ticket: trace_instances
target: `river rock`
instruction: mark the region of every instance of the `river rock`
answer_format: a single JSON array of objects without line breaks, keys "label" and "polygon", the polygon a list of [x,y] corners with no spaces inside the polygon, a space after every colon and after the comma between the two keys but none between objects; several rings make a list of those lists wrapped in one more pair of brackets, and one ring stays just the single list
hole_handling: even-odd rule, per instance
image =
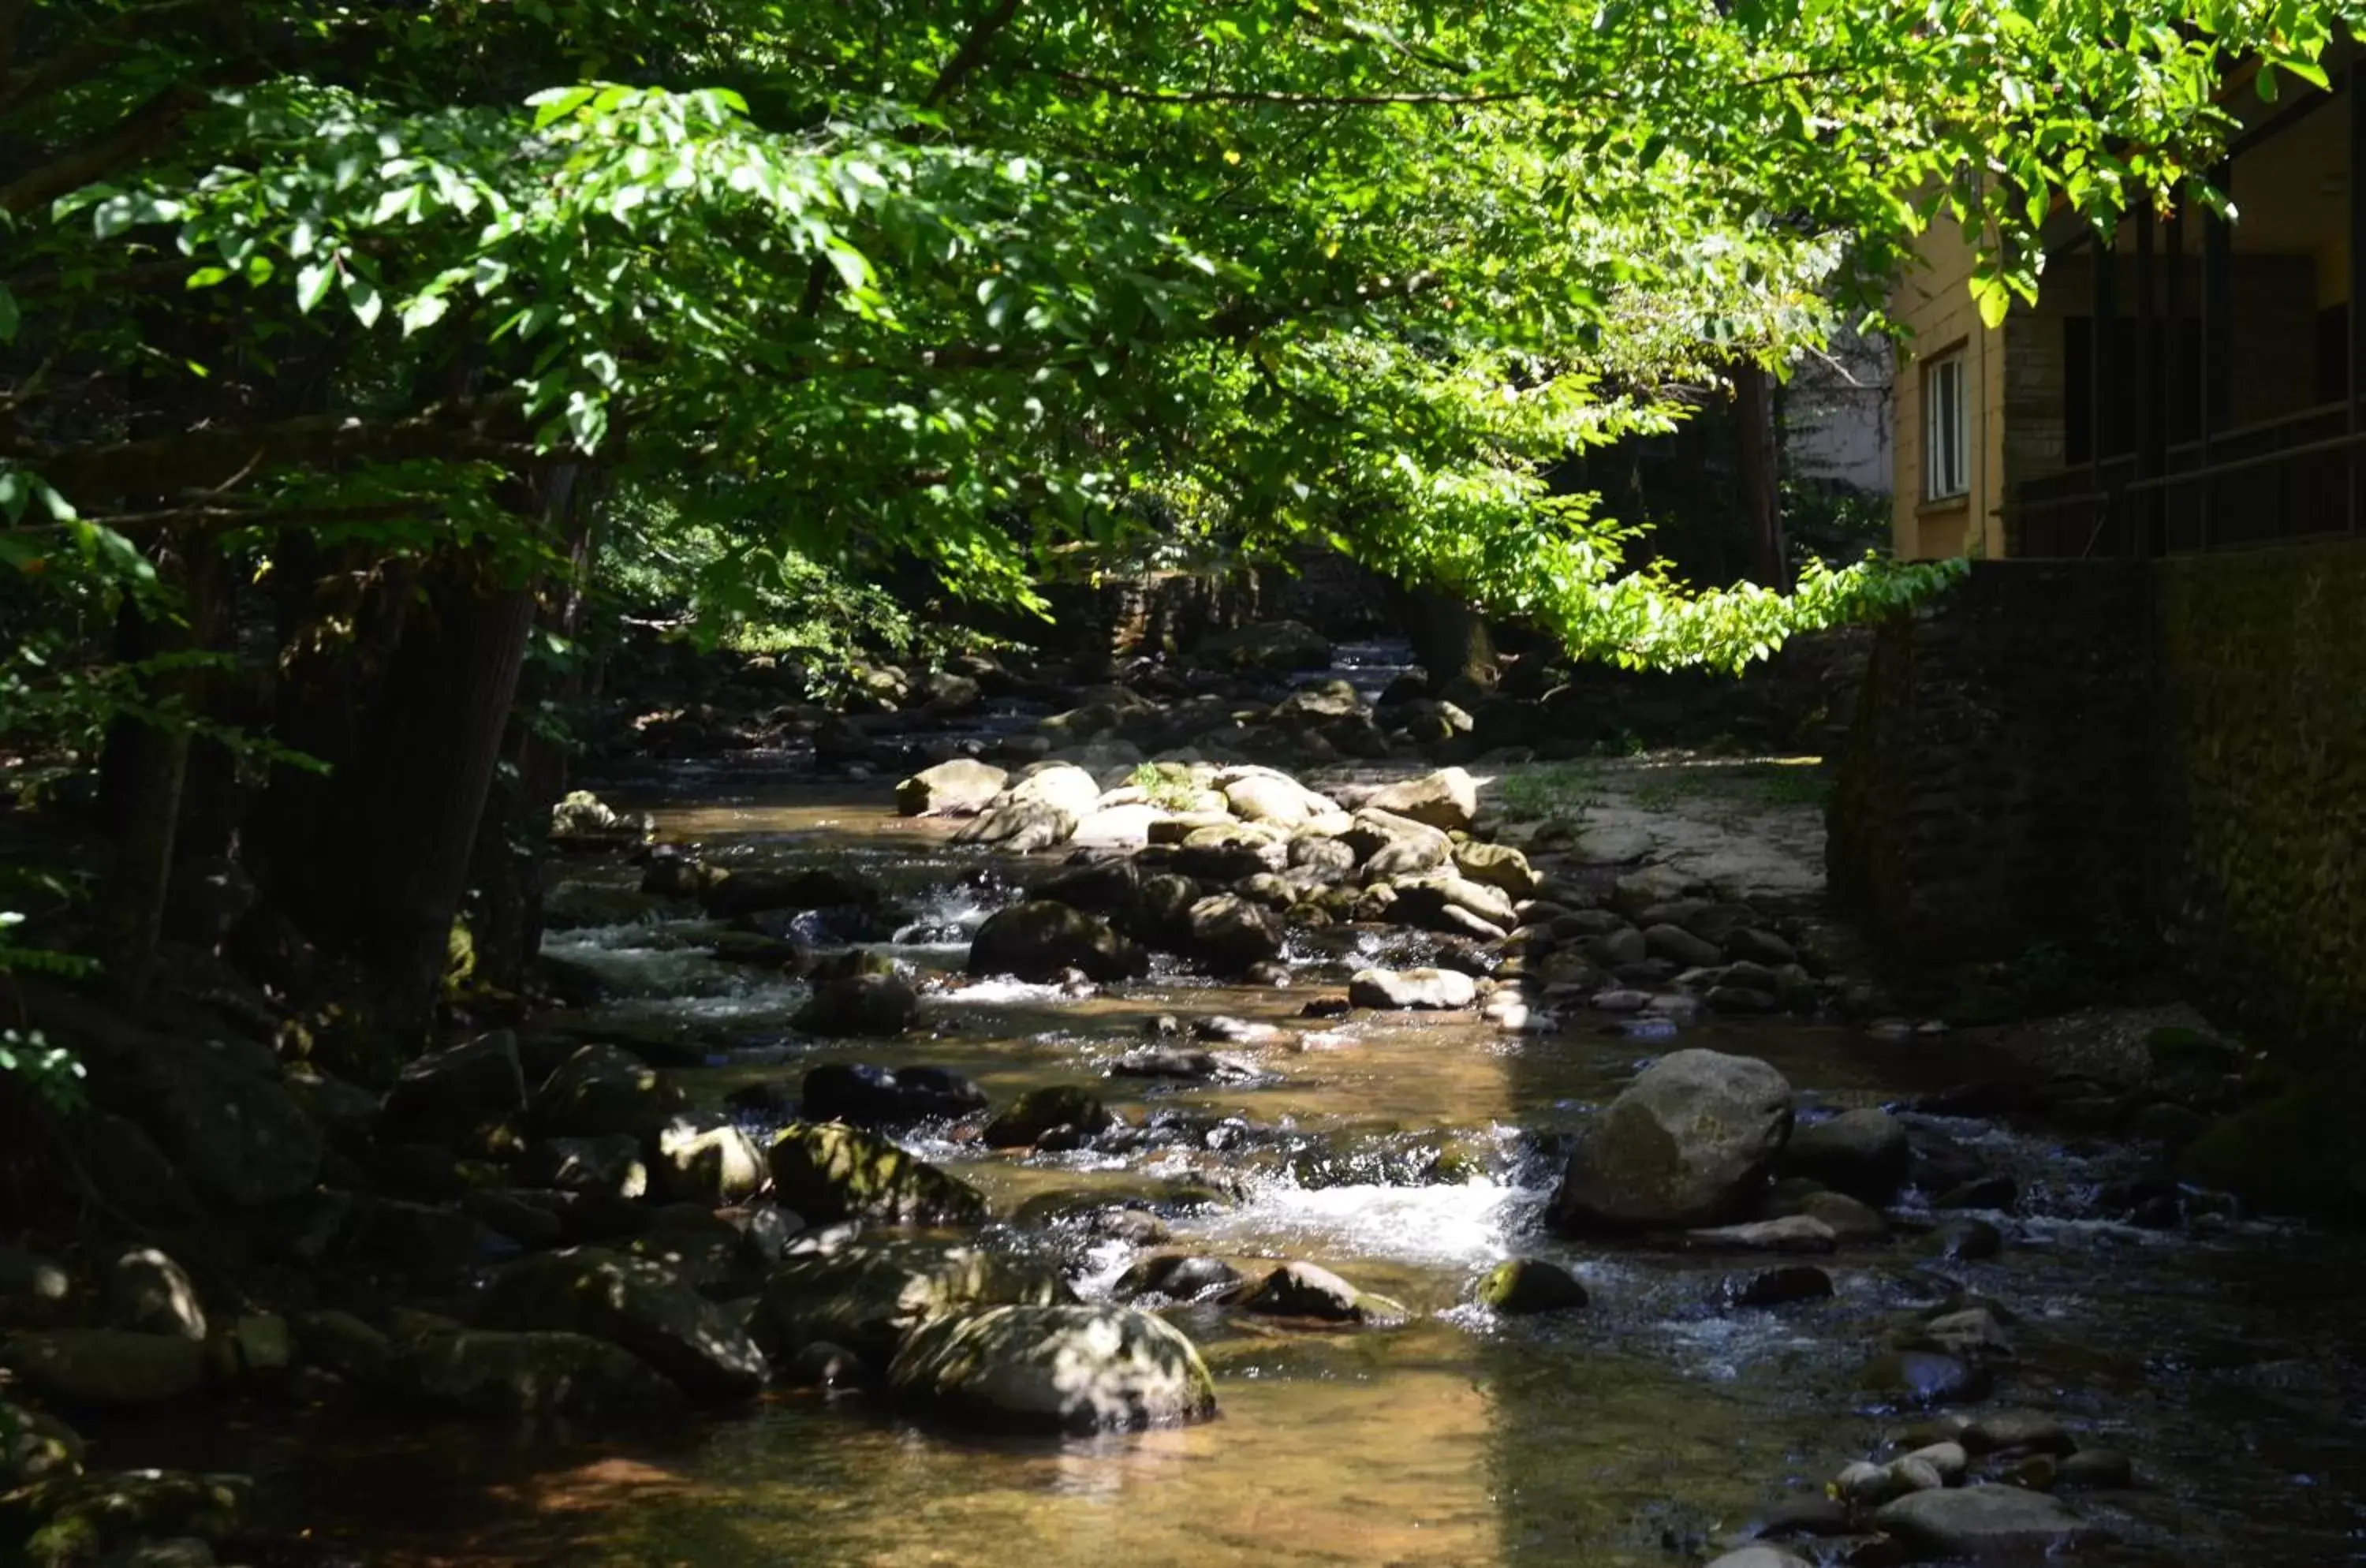
[{"label": "river rock", "polygon": [[1686,1244],[1702,1248],[1807,1254],[1829,1253],[1834,1249],[1836,1239],[1831,1229],[1819,1221],[1805,1215],[1794,1215],[1727,1226],[1689,1230],[1685,1235]]},{"label": "river rock", "polygon": [[109,1267],[106,1280],[106,1305],[109,1325],[143,1333],[167,1335],[201,1342],[208,1337],[207,1316],[192,1280],[177,1262],[157,1248],[135,1248],[120,1254]]},{"label": "river rock", "polygon": [[2024,1411],[2001,1411],[1990,1413],[1967,1424],[1960,1436],[1964,1448],[1974,1456],[2014,1450],[2067,1455],[2076,1451],[2078,1446],[2067,1428],[2057,1417],[2042,1413]]},{"label": "river rock", "polygon": [[1088,1433],[1172,1425],[1207,1418],[1217,1409],[1212,1380],[1194,1346],[1179,1330],[1150,1314],[1128,1307],[1069,1305],[1008,1305],[958,1312],[925,1321],[908,1336],[889,1367],[888,1384],[896,1398],[975,1425],[1003,1431]]},{"label": "river rock", "polygon": [[526,1105],[525,1081],[514,1033],[502,1029],[468,1042],[420,1056],[405,1066],[387,1095],[377,1119],[377,1134],[386,1140],[453,1145],[467,1130],[515,1118]]},{"label": "river rock", "polygon": [[1476,999],[1476,983],[1470,976],[1451,969],[1418,968],[1399,972],[1378,969],[1364,969],[1350,976],[1349,999],[1354,1006],[1377,1009],[1451,1010],[1470,1007]]},{"label": "river rock", "polygon": [[1473,840],[1455,847],[1452,863],[1464,878],[1496,888],[1512,900],[1525,900],[1534,897],[1541,883],[1523,852],[1505,844],[1484,843]]},{"label": "river rock", "polygon": [[1127,1052],[1107,1069],[1110,1077],[1200,1081],[1254,1077],[1253,1071],[1204,1049],[1173,1046],[1155,1046]]},{"label": "river rock", "polygon": [[1466,929],[1439,927],[1439,917],[1459,909],[1482,919],[1497,938],[1518,923],[1514,903],[1499,888],[1459,875],[1440,874],[1394,879],[1391,884],[1398,897],[1391,917],[1401,923],[1419,924],[1437,929]]},{"label": "river rock", "polygon": [[1642,931],[1647,955],[1667,960],[1681,969],[1703,968],[1718,964],[1721,955],[1717,945],[1694,935],[1679,925],[1661,923],[1645,926]]},{"label": "river rock", "polygon": [[956,1120],[986,1111],[988,1103],[986,1094],[973,1080],[945,1068],[914,1065],[891,1070],[867,1064],[827,1063],[808,1070],[802,1082],[799,1105],[806,1119],[817,1122],[838,1121],[860,1127],[895,1128],[933,1120]]},{"label": "river rock", "polygon": [[653,1176],[659,1195],[669,1201],[697,1203],[710,1207],[739,1202],[757,1195],[769,1177],[763,1151],[751,1135],[733,1122],[703,1127],[693,1122],[679,1122],[660,1131]]},{"label": "river rock", "polygon": [[1919,1560],[2018,1560],[2045,1557],[2094,1543],[2103,1533],[2049,1495],[2011,1486],[1988,1485],[1914,1492],[1885,1506],[1874,1516],[1875,1526],[1904,1545]]},{"label": "river rock", "polygon": [[141,1406],[187,1397],[202,1388],[205,1377],[204,1347],[189,1337],[109,1328],[71,1328],[16,1336],[0,1348],[0,1364],[14,1371],[24,1385],[51,1403],[70,1407],[115,1408]]},{"label": "river rock", "polygon": [[1115,1124],[1116,1119],[1089,1089],[1075,1085],[1050,1085],[1027,1090],[986,1125],[980,1140],[991,1148],[1034,1145],[1055,1128],[1069,1127],[1088,1138]]},{"label": "river rock", "polygon": [[1177,950],[1220,975],[1238,975],[1254,964],[1279,957],[1285,935],[1281,922],[1270,910],[1235,894],[1220,894],[1196,900],[1186,912],[1184,934]]},{"label": "river rock", "polygon": [[0,1326],[40,1326],[59,1321],[68,1314],[74,1295],[73,1281],[65,1269],[51,1259],[14,1245],[0,1244]]},{"label": "river rock", "polygon": [[1792,1126],[1792,1093],[1782,1075],[1763,1062],[1701,1048],[1673,1053],[1654,1063],[1582,1133],[1551,1212],[1552,1224],[1569,1232],[1712,1225],[1756,1204]]},{"label": "river rock", "polygon": [[639,1138],[626,1133],[598,1137],[545,1139],[529,1146],[517,1160],[517,1178],[524,1186],[579,1193],[598,1194],[630,1200],[647,1195],[649,1180]]},{"label": "river rock", "polygon": [[1005,788],[1008,776],[1005,769],[971,759],[955,759],[923,770],[899,782],[896,793],[896,809],[902,816],[973,816],[984,810]]},{"label": "river rock", "polygon": [[1837,1245],[1848,1246],[1886,1241],[1889,1234],[1888,1221],[1878,1210],[1843,1193],[1819,1190],[1786,1198],[1773,1206],[1774,1217],[1795,1213],[1816,1220],[1831,1231]]},{"label": "river rock", "polygon": [[1267,769],[1230,769],[1217,775],[1216,783],[1232,813],[1246,820],[1295,829],[1316,819],[1335,815],[1339,809],[1334,802],[1284,774]]},{"label": "river rock", "polygon": [[430,1405],[488,1416],[559,1419],[610,1427],[673,1413],[684,1404],[682,1391],[642,1359],[607,1339],[578,1332],[456,1329],[422,1335],[402,1348],[392,1375],[414,1397]]},{"label": "river rock", "polygon": [[545,1137],[596,1137],[616,1134],[650,1141],[686,1107],[686,1096],[670,1076],[652,1067],[632,1053],[612,1043],[585,1044],[551,1073],[532,1098],[528,1121]]},{"label": "river rock", "polygon": [[993,845],[1013,854],[1032,852],[1067,841],[1080,824],[1099,809],[1101,791],[1097,780],[1083,769],[1063,761],[1032,764],[1025,775],[995,796],[976,817],[953,835],[956,843]]},{"label": "river rock", "polygon": [[399,1358],[389,1336],[355,1314],[336,1308],[297,1314],[290,1323],[302,1363],[325,1371],[359,1389],[377,1390],[392,1385]]},{"label": "river rock", "polygon": [[1954,1261],[1976,1261],[1995,1258],[2002,1251],[2003,1238],[2001,1231],[1991,1223],[1975,1219],[1957,1219],[1944,1223],[1933,1229],[1924,1242],[1924,1249],[1937,1258]]},{"label": "river rock", "polygon": [[1783,1549],[1763,1544],[1753,1544],[1721,1555],[1708,1563],[1706,1568],[1813,1568],[1806,1560]]},{"label": "river rock", "polygon": [[[16,1536],[22,1553],[13,1560],[51,1568],[97,1562],[105,1568],[187,1568],[213,1563],[209,1543],[227,1540],[242,1529],[252,1505],[254,1483],[249,1476],[223,1473],[199,1473],[153,1469],[51,1476],[0,1500],[0,1528]],[[152,1547],[163,1555],[146,1556]]]},{"label": "river rock", "polygon": [[974,937],[966,965],[972,975],[1008,975],[1031,983],[1051,983],[1073,968],[1099,982],[1122,980],[1144,968],[1141,952],[1096,917],[1050,900],[1030,900],[996,912],[982,924]]},{"label": "river rock", "polygon": [[920,998],[912,983],[898,974],[857,974],[816,980],[810,1000],[791,1019],[792,1027],[806,1034],[826,1038],[890,1037],[909,1032],[920,1019]]},{"label": "river rock", "polygon": [[1885,1111],[1869,1108],[1848,1111],[1822,1121],[1800,1124],[1794,1131],[1783,1156],[1783,1168],[1868,1203],[1880,1204],[1891,1199],[1906,1180],[1911,1152],[1905,1126]]},{"label": "river rock", "polygon": [[1496,1313],[1511,1315],[1547,1313],[1585,1307],[1590,1299],[1583,1284],[1563,1267],[1539,1258],[1515,1258],[1498,1263],[1481,1278],[1473,1291],[1473,1303]]},{"label": "river rock", "polygon": [[[227,1209],[257,1209],[304,1200],[317,1187],[325,1146],[325,1134],[287,1087],[279,1057],[271,1047],[226,1032],[197,1038],[142,1028],[89,998],[51,993],[42,996],[35,1022],[45,1029],[51,1043],[78,1052],[88,1072],[86,1092],[99,1110],[121,1115],[140,1129],[197,1197]],[[117,1185],[100,1177],[103,1191]]]},{"label": "river rock", "polygon": [[81,1473],[85,1450],[84,1439],[62,1421],[18,1404],[0,1399],[0,1494],[29,1482]]},{"label": "river rock", "polygon": [[1731,1278],[1725,1281],[1722,1293],[1730,1304],[1741,1307],[1768,1307],[1833,1297],[1834,1282],[1824,1269],[1810,1265],[1793,1265],[1769,1269],[1743,1278]]},{"label": "river rock", "polygon": [[479,1322],[490,1329],[576,1332],[617,1344],[671,1379],[694,1399],[708,1403],[728,1403],[753,1396],[761,1387],[768,1368],[760,1350],[738,1325],[667,1268],[646,1259],[592,1247],[580,1247],[520,1259],[495,1275],[479,1305]]},{"label": "river rock", "polygon": [[883,1370],[907,1334],[924,1320],[957,1310],[987,1305],[1070,1303],[1076,1298],[1055,1272],[966,1245],[921,1239],[861,1241],[837,1250],[789,1257],[767,1277],[758,1314],[757,1330],[767,1348],[779,1356],[790,1356],[819,1341],[842,1346]]},{"label": "river rock", "polygon": [[881,897],[879,887],[852,872],[825,867],[787,870],[749,870],[730,872],[710,866],[698,889],[697,897],[706,912],[716,919],[730,919],[778,910],[806,911],[864,907],[876,904]]},{"label": "river rock", "polygon": [[1367,798],[1364,807],[1405,818],[1442,830],[1469,829],[1478,808],[1476,785],[1470,773],[1458,767],[1450,767],[1381,788]]},{"label": "river rock", "polygon": [[1868,1392],[1900,1404],[1924,1408],[1977,1400],[1986,1396],[1993,1385],[1993,1378],[1987,1369],[1942,1353],[1916,1350],[1898,1350],[1880,1355],[1868,1366],[1860,1385]]},{"label": "river rock", "polygon": [[834,1123],[798,1122],[783,1130],[767,1154],[777,1201],[818,1225],[852,1219],[914,1224],[977,1224],[986,1219],[986,1200],[975,1189],[872,1133]]},{"label": "river rock", "polygon": [[1183,1303],[1203,1301],[1240,1286],[1243,1277],[1233,1266],[1216,1258],[1178,1254],[1161,1254],[1144,1258],[1132,1265],[1112,1286],[1112,1293],[1120,1300],[1132,1302],[1148,1296]]},{"label": "river rock", "polygon": [[1253,1314],[1333,1322],[1380,1323],[1401,1321],[1405,1314],[1403,1307],[1391,1299],[1361,1291],[1338,1276],[1312,1263],[1295,1262],[1276,1268],[1239,1303],[1240,1310]]}]

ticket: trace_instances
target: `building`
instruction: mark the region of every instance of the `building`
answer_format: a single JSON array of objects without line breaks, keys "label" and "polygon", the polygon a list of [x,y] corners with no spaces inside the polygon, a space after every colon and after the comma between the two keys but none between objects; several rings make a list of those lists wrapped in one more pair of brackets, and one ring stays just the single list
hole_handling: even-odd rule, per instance
[{"label": "building", "polygon": [[2366,530],[2366,428],[2361,428],[2360,367],[2366,367],[2366,321],[2352,310],[2366,263],[2366,206],[2355,180],[2366,123],[2355,107],[2366,73],[2352,49],[2332,59],[2334,91],[2305,89],[2285,78],[2277,103],[2263,102],[2247,76],[2229,90],[2244,123],[2215,178],[2236,209],[2232,224],[2200,210],[2129,215],[2106,249],[2082,217],[2064,210],[2050,223],[2039,300],[1985,329],[1968,294],[1969,249],[1953,228],[1933,226],[1920,270],[1897,291],[1892,311],[1912,333],[1895,378],[1895,547],[1900,558],[2078,558],[2181,554]]}]

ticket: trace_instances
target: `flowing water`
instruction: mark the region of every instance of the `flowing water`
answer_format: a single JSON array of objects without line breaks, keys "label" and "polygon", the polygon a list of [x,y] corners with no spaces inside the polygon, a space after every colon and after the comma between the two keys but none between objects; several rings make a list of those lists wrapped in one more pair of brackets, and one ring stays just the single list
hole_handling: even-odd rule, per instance
[{"label": "flowing water", "polygon": [[[1189,1429],[1076,1441],[986,1440],[900,1419],[861,1394],[775,1393],[751,1413],[595,1448],[461,1427],[355,1429],[346,1416],[304,1443],[228,1438],[305,1520],[391,1564],[871,1564],[1688,1563],[1777,1500],[1810,1492],[1912,1419],[1872,1407],[1853,1385],[1886,1331],[1960,1283],[2019,1312],[2018,1353],[1991,1404],[2058,1411],[2090,1441],[2134,1452],[2143,1486],[2079,1503],[2120,1536],[2106,1562],[2305,1565],[2366,1559],[2365,1343],[2355,1241],[2251,1222],[2152,1233],[2083,1218],[2096,1186],[2141,1165],[2131,1150],[2034,1140],[1966,1122],[1945,1126],[2022,1176],[2025,1202],[2000,1259],[1926,1271],[1909,1243],[1844,1251],[1830,1262],[1836,1299],[1773,1312],[1720,1308],[1718,1283],[1752,1261],[1560,1242],[1537,1223],[1563,1140],[1664,1043],[1597,1027],[1522,1038],[1458,1017],[1297,1018],[1316,982],[1344,975],[1346,954],[1308,949],[1298,986],[1248,990],[1166,972],[1078,1000],[1047,987],[989,983],[930,995],[937,1034],[899,1043],[794,1043],[783,1029],[802,987],[711,962],[693,944],[702,927],[656,924],[565,931],[549,945],[611,980],[618,1021],[678,1028],[707,1044],[715,1065],[688,1075],[702,1101],[830,1059],[935,1063],[974,1077],[998,1103],[1032,1084],[1093,1080],[1160,1015],[1224,1014],[1283,1026],[1285,1044],[1228,1048],[1262,1075],[1238,1086],[1102,1086],[1130,1117],[1185,1111],[1204,1135],[1121,1154],[995,1155],[941,1140],[914,1145],[988,1191],[999,1214],[1037,1192],[1094,1187],[1119,1197],[1175,1178],[1239,1185],[1239,1206],[1173,1220],[1173,1247],[1251,1262],[1307,1258],[1411,1308],[1405,1325],[1322,1333],[1266,1327],[1209,1309],[1177,1313],[1217,1373],[1222,1418]],[[703,841],[725,864],[851,863],[880,878],[914,910],[893,951],[924,971],[957,971],[970,930],[1008,890],[1016,869],[949,846],[943,828],[887,818],[883,793],[798,794],[714,773],[687,782],[699,804],[659,805],[667,837]],[[1885,1043],[1842,1027],[1774,1023],[1686,1029],[1682,1042],[1761,1055],[1783,1068],[1810,1108],[1876,1103],[2016,1068],[1942,1039]],[[1595,1298],[1586,1312],[1501,1322],[1460,1303],[1475,1273],[1515,1254],[1565,1262]],[[1128,1257],[1113,1244],[1081,1258],[1081,1292],[1102,1292]],[[624,866],[584,873],[630,885]]]}]

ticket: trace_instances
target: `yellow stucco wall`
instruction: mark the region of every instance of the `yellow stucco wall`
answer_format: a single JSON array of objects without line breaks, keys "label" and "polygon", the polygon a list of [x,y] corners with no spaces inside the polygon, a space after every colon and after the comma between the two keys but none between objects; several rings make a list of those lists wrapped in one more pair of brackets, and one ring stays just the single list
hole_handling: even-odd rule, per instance
[{"label": "yellow stucco wall", "polygon": [[[2004,555],[2000,507],[2004,498],[2004,333],[1983,328],[1968,289],[1972,254],[1958,228],[1944,219],[1923,239],[1923,265],[1904,280],[1892,296],[1892,313],[1910,332],[1897,376],[1896,457],[1893,547],[1900,558],[1932,558],[1972,553],[1993,558]],[[1921,363],[1960,347],[1965,350],[1966,402],[1969,412],[1969,492],[1952,502],[1925,502]]]}]

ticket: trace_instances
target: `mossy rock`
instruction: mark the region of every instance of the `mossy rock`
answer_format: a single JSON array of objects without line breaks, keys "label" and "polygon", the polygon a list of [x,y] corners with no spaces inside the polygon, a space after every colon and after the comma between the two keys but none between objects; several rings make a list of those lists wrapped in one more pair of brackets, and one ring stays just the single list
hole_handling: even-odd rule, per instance
[{"label": "mossy rock", "polygon": [[971,1225],[985,1223],[987,1202],[981,1192],[877,1135],[841,1124],[798,1122],[783,1129],[768,1156],[777,1201],[816,1224],[824,1224],[852,1218],[910,1224]]},{"label": "mossy rock", "polygon": [[2236,1045],[2200,1030],[2178,1026],[2168,1026],[2153,1030],[2144,1038],[2153,1077],[2165,1078],[2194,1074],[2224,1074],[2241,1070],[2241,1055]]},{"label": "mossy rock", "polygon": [[2180,1157],[2181,1171],[2195,1181],[2232,1190],[2271,1210],[2341,1219],[2366,1218],[2366,1148],[2356,1137],[2354,1107],[2349,1096],[2319,1085],[2296,1089],[2226,1118],[2187,1145]]},{"label": "mossy rock", "polygon": [[1561,1311],[1587,1306],[1590,1299],[1582,1283],[1561,1267],[1543,1260],[1516,1258],[1498,1263],[1481,1279],[1473,1292],[1474,1303],[1501,1314],[1515,1315]]},{"label": "mossy rock", "polygon": [[44,1568],[87,1562],[125,1542],[141,1537],[197,1537],[214,1542],[234,1534],[243,1523],[251,1503],[254,1483],[247,1476],[159,1471],[137,1471],[61,1477],[35,1483],[0,1498],[0,1538],[22,1539],[22,1561]]}]

